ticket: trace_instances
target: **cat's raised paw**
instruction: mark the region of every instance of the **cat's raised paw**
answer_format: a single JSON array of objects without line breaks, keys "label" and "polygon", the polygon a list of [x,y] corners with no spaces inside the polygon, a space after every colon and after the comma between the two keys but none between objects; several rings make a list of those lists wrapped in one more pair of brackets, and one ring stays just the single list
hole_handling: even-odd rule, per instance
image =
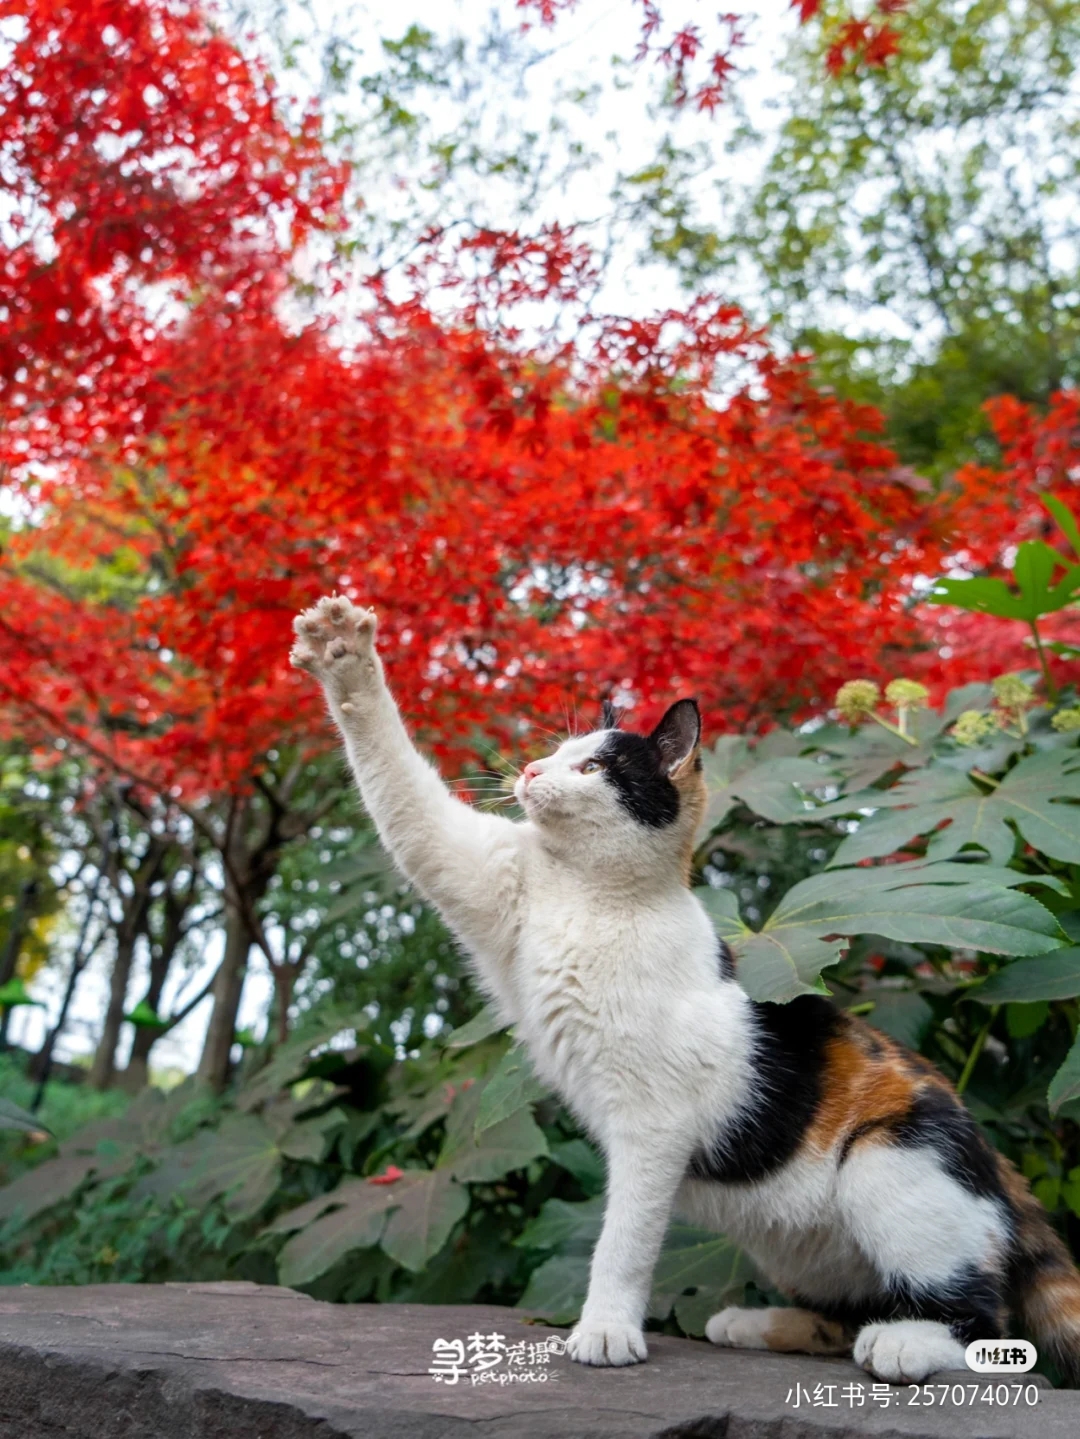
[{"label": "cat's raised paw", "polygon": [[867,1325],[858,1334],[853,1351],[855,1361],[877,1378],[894,1383],[917,1383],[942,1370],[961,1370],[966,1367],[964,1347],[944,1324],[927,1320],[902,1320]]},{"label": "cat's raised paw", "polygon": [[368,687],[378,676],[378,665],[374,654],[375,616],[372,610],[359,607],[342,596],[328,596],[296,617],[293,624],[296,640],[290,653],[291,664],[315,675],[343,701]]},{"label": "cat's raised paw", "polygon": [[647,1350],[641,1329],[629,1324],[614,1322],[581,1322],[574,1330],[567,1342],[566,1352],[576,1362],[597,1366],[624,1366],[643,1362],[647,1357]]}]

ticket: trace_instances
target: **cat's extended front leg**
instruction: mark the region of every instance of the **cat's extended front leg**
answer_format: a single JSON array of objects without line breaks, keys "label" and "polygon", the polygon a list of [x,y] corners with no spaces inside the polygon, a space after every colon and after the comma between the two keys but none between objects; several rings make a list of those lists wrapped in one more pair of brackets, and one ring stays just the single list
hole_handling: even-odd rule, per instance
[{"label": "cat's extended front leg", "polygon": [[384,679],[382,664],[375,646],[376,616],[341,597],[328,597],[296,618],[294,626],[297,637],[291,656],[293,664],[314,674],[321,682],[333,716],[343,736],[349,762],[382,842],[405,873],[466,942],[494,992],[501,992],[499,961],[512,947],[519,873],[516,827],[507,820],[480,813],[450,795],[432,766],[414,749]]},{"label": "cat's extended front leg", "polygon": [[644,1131],[637,1137],[607,1143],[608,1187],[603,1228],[592,1259],[588,1294],[580,1319],[567,1344],[567,1353],[578,1362],[594,1365],[630,1365],[648,1357],[642,1327],[649,1300],[653,1272],[677,1190],[686,1170],[687,1155],[682,1144],[669,1144],[657,1136],[650,1142]]}]

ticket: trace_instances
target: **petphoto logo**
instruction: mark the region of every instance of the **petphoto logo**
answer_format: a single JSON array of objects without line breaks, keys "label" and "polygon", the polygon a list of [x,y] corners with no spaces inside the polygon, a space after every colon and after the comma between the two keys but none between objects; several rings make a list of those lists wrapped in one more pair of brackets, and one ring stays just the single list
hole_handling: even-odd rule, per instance
[{"label": "petphoto logo", "polygon": [[558,1370],[550,1367],[551,1357],[565,1354],[566,1339],[557,1335],[550,1335],[536,1341],[508,1342],[502,1333],[475,1333],[466,1340],[434,1339],[432,1362],[428,1372],[436,1382],[454,1386],[464,1379],[474,1384],[548,1383],[560,1378]]},{"label": "petphoto logo", "polygon": [[1037,1351],[1032,1343],[1022,1340],[994,1341],[976,1340],[967,1346],[965,1357],[968,1368],[977,1373],[986,1374],[1029,1372],[1037,1361]]}]

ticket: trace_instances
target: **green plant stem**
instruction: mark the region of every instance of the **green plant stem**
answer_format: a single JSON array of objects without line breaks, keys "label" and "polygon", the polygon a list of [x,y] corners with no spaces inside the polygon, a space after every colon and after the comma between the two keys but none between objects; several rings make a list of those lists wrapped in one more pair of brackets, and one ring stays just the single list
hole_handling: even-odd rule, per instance
[{"label": "green plant stem", "polygon": [[1057,703],[1059,698],[1059,691],[1051,673],[1047,656],[1043,646],[1036,621],[1032,620],[1029,624],[1042,671],[1047,692],[1047,696],[1051,703]]},{"label": "green plant stem", "polygon": [[874,711],[867,711],[869,717],[889,732],[900,738],[913,747],[918,747],[918,739],[906,733],[899,727],[886,720]]},{"label": "green plant stem", "polygon": [[997,1005],[992,1008],[989,1017],[977,1035],[956,1084],[956,1094],[962,1094],[966,1088],[983,1049],[993,1023],[996,1018],[1001,1006]]}]

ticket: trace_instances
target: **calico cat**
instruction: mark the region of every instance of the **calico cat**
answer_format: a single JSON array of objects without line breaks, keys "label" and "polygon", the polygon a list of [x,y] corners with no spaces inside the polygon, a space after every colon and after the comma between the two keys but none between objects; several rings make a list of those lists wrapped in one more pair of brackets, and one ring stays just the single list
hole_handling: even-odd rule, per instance
[{"label": "calico cat", "polygon": [[1080,1276],[1020,1174],[985,1139],[948,1083],[932,1066],[816,995],[781,1005],[754,1003],[739,986],[730,957],[688,884],[694,837],[705,807],[697,703],[679,700],[648,736],[622,732],[610,723],[525,766],[514,788],[525,822],[487,815],[455,799],[411,744],[386,684],[374,640],[374,614],[329,597],[298,617],[292,661],[320,679],[365,803],[390,854],[464,945],[483,990],[526,1046],[538,1075],[555,1089],[604,1151],[609,1176],[605,1218],[592,1261],[588,1297],[567,1351],[583,1364],[628,1365],[647,1358],[642,1329],[655,1262],[671,1213],[722,1232],[745,1249],[794,1307],[727,1308],[710,1319],[706,1334],[719,1345],[853,1356],[875,1376],[896,1383],[963,1366],[968,1341],[1003,1336],[1012,1312],[1071,1381],[1080,1383]]}]

